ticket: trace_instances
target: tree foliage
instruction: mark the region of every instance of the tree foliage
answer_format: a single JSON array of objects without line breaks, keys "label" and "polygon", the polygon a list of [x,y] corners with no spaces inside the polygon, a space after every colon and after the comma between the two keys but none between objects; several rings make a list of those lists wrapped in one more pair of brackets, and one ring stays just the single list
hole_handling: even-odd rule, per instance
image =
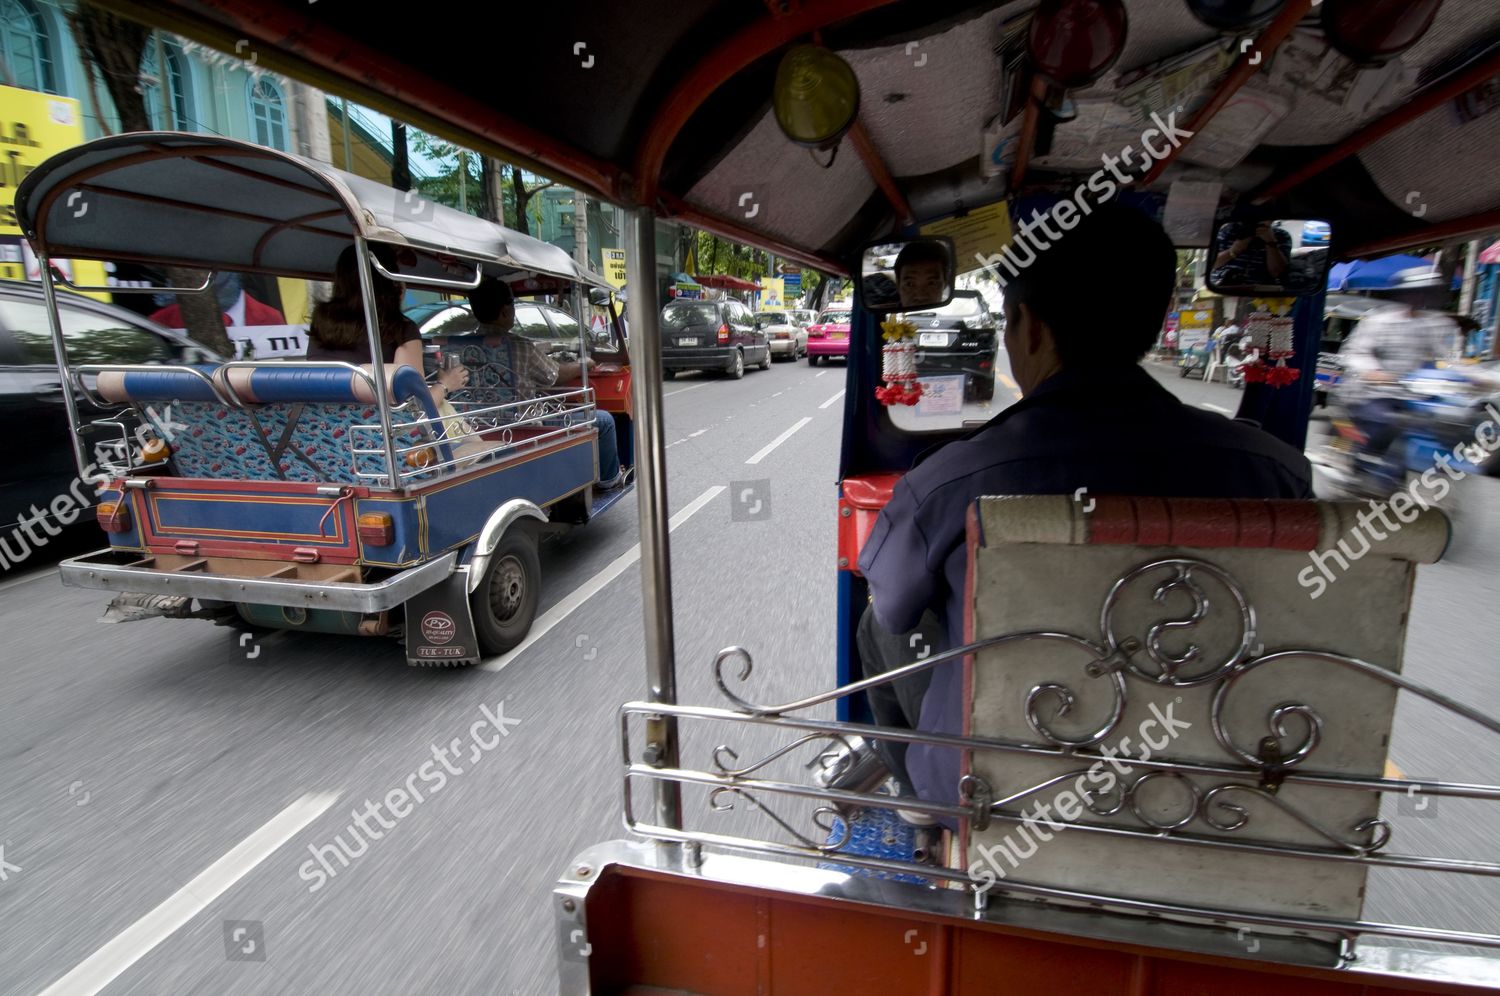
[{"label": "tree foliage", "polygon": [[[87,0],[81,0],[70,16],[74,34],[81,42],[84,55],[99,73],[114,104],[122,131],[150,131],[151,127],[140,71],[146,45],[152,41],[151,28],[121,17]],[[224,328],[223,316],[212,293],[178,295],[185,329],[200,343],[226,357],[235,351]],[[173,286],[196,286],[203,281],[203,272],[179,267],[168,267],[167,279]]]}]

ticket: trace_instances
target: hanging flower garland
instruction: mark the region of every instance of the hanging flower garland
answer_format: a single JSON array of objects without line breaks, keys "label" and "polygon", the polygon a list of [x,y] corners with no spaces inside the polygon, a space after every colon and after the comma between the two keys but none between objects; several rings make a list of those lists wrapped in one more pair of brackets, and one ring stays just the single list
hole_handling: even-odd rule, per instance
[{"label": "hanging flower garland", "polygon": [[1291,303],[1258,301],[1253,304],[1262,309],[1251,313],[1247,326],[1253,345],[1259,352],[1258,360],[1245,366],[1245,379],[1247,383],[1262,383],[1274,388],[1291,384],[1299,378],[1301,370],[1286,365],[1286,359],[1295,356],[1294,341],[1294,321],[1290,315],[1269,310],[1279,304],[1288,311]]},{"label": "hanging flower garland", "polygon": [[882,351],[884,385],[875,390],[876,400],[885,405],[903,404],[909,406],[917,404],[924,392],[916,371],[916,326],[902,319],[892,318],[881,323],[882,336],[884,343]]}]

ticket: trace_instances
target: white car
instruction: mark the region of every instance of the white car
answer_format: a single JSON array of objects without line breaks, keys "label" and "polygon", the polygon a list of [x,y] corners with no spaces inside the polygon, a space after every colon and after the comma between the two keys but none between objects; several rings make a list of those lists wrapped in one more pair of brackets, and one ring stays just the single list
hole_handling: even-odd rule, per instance
[{"label": "white car", "polygon": [[808,334],[805,326],[797,324],[792,313],[786,310],[769,310],[755,313],[756,327],[766,332],[773,360],[780,358],[795,360],[800,357],[806,355]]}]

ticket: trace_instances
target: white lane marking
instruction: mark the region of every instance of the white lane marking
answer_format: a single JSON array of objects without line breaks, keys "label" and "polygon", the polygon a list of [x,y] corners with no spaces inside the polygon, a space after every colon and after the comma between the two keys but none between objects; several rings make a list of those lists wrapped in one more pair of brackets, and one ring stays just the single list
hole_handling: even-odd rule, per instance
[{"label": "white lane marking", "polygon": [[814,379],[820,378],[830,371],[825,370],[817,373]]},{"label": "white lane marking", "polygon": [[23,576],[10,579],[0,584],[0,591],[4,591],[51,576],[57,575],[57,570],[48,568],[34,571]]},{"label": "white lane marking", "polygon": [[744,462],[747,464],[757,464],[795,433],[811,421],[811,417],[804,417],[787,430],[777,437],[770,443]]},{"label": "white lane marking", "polygon": [[687,387],[664,393],[663,397],[669,397],[684,393],[704,387],[708,386],[713,381],[705,381],[705,382]]},{"label": "white lane marking", "polygon": [[820,410],[828,408],[839,401],[845,394],[845,390],[842,389],[819,406]]},{"label": "white lane marking", "polygon": [[[480,665],[480,669],[497,672],[505,668],[565,618],[640,559],[641,548],[638,542],[629,550],[617,557],[581,586],[540,616],[534,620],[527,637],[512,650]],[[727,488],[721,485],[710,488],[669,519],[669,532],[674,531]]]},{"label": "white lane marking", "polygon": [[93,996],[208,906],[254,868],[333,805],[338,800],[338,792],[306,793],[155,908],[42,992],[39,996]]},{"label": "white lane marking", "polygon": [[689,434],[689,438],[695,438],[709,431],[707,428],[705,428]]},{"label": "white lane marking", "polygon": [[1233,415],[1233,413],[1230,409],[1209,403],[1203,403],[1199,406],[1226,415]]},{"label": "white lane marking", "polygon": [[772,395],[771,398],[779,397],[786,392],[784,391],[779,391]]},{"label": "white lane marking", "polygon": [[671,448],[671,447],[687,441],[687,438],[681,438],[667,444],[664,448]]}]

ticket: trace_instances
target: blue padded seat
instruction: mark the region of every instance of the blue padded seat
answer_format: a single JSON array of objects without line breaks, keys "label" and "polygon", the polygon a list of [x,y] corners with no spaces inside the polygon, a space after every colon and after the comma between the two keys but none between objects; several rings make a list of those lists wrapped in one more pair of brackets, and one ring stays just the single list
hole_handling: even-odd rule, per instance
[{"label": "blue padded seat", "polygon": [[[175,377],[135,370],[100,375],[100,394],[108,400],[137,402],[145,418],[172,445],[174,470],[181,477],[241,480],[280,480],[380,486],[380,480],[359,473],[384,475],[386,467],[372,383],[354,369],[279,362],[273,366],[205,368],[223,393],[239,399],[240,406],[225,405],[201,379],[177,371]],[[405,366],[386,371],[392,407],[391,419],[397,447],[431,446],[440,463],[452,459],[448,445],[435,439],[430,426],[413,424],[438,414],[419,372]],[[423,470],[406,480],[427,480],[441,471]],[[374,451],[351,457],[353,447]]]}]

